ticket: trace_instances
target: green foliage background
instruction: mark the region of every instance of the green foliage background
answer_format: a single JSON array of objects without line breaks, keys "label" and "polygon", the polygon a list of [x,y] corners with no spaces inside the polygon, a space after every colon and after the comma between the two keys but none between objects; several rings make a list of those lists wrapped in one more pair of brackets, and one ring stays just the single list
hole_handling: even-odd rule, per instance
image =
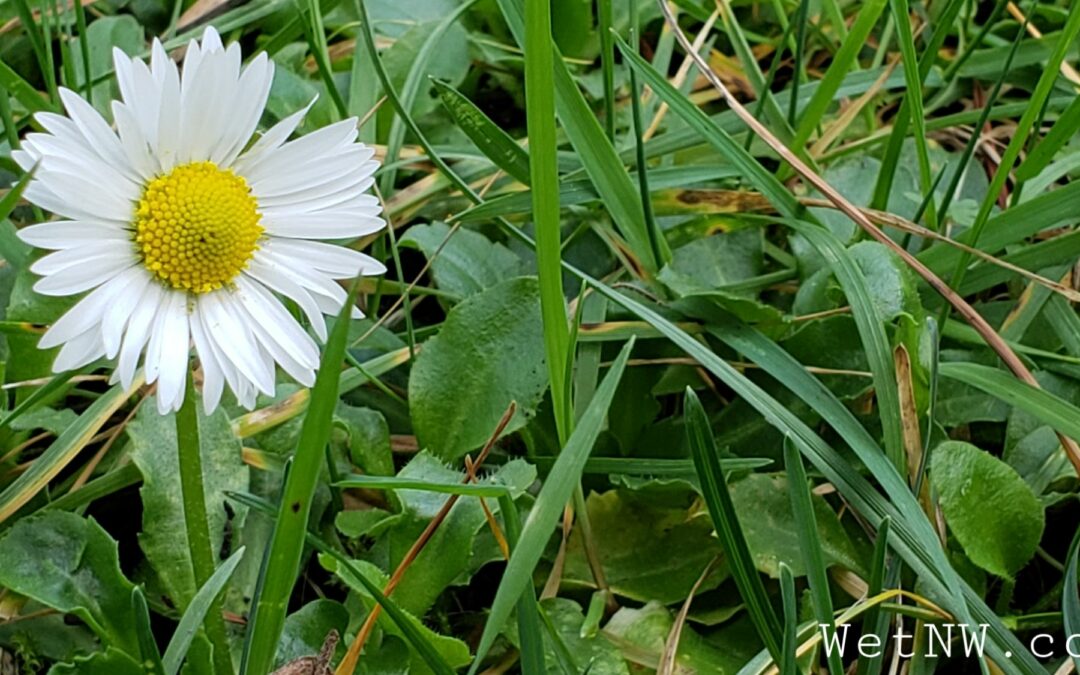
[{"label": "green foliage background", "polygon": [[[865,634],[920,630],[941,620],[988,627],[986,660],[931,656],[918,640],[907,672],[1065,672],[1064,635],[1079,631],[1077,474],[1062,439],[1080,440],[1080,318],[1077,314],[1080,186],[1080,7],[1069,0],[1022,2],[959,0],[674,0],[668,7],[720,81],[766,128],[769,138],[749,128],[686,56],[652,0],[100,0],[76,6],[54,0],[0,0],[0,295],[4,392],[0,400],[0,672],[114,673],[267,672],[318,654],[332,630],[341,635],[328,667],[367,673],[656,673],[883,672],[894,656],[825,655],[815,625],[838,616]],[[40,111],[58,111],[58,86],[79,90],[107,119],[116,93],[110,50],[145,56],[153,36],[178,49],[209,23],[251,55],[265,49],[277,64],[264,126],[314,102],[299,135],[353,115],[384,161],[378,184],[393,231],[354,244],[389,262],[388,278],[362,282],[357,299],[370,318],[337,325],[312,392],[285,381],[251,413],[229,402],[198,425],[216,574],[199,588],[185,531],[175,420],[157,415],[150,388],[109,388],[106,363],[55,377],[36,339],[72,302],[34,294],[33,253],[14,233],[46,216],[20,200],[26,178],[9,157]],[[871,237],[776,150],[779,141],[983,316],[1039,384],[1024,383],[896,251]],[[308,526],[277,515],[282,492],[311,503]],[[226,620],[225,658],[201,624],[220,611]],[[1037,658],[1026,648],[1039,631],[1056,636],[1054,654]],[[466,472],[497,429],[501,430],[470,485]],[[280,552],[302,552],[295,575]],[[365,632],[363,653],[348,653]]]}]

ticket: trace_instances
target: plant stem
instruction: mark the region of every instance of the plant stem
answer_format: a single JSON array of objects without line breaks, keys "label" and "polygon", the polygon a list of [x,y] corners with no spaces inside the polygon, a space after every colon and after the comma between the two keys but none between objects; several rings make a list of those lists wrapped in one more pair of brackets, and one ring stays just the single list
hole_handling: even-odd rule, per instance
[{"label": "plant stem", "polygon": [[[198,417],[196,406],[194,386],[189,372],[184,402],[175,416],[179,467],[185,524],[196,590],[201,588],[214,572],[215,568],[207,515],[202,467]],[[204,629],[213,647],[214,670],[220,675],[230,675],[234,672],[221,609],[222,598],[218,597],[205,615]]]}]

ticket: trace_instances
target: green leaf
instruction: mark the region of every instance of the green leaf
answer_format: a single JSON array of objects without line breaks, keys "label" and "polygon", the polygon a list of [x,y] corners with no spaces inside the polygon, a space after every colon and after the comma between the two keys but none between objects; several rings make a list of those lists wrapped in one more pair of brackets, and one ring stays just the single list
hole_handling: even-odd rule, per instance
[{"label": "green leaf", "polygon": [[718,234],[695,240],[674,250],[671,262],[660,271],[659,279],[676,293],[684,296],[711,290],[724,289],[761,274],[763,263],[763,231],[756,229],[747,229],[729,233]]},{"label": "green leaf", "polygon": [[694,391],[687,387],[684,413],[687,437],[691,448],[703,495],[725,553],[732,577],[745,604],[756,631],[775,661],[779,663],[781,626],[762,582],[755,568],[756,560],[752,558],[749,543],[737,513],[732,493],[719,463],[719,453],[705,411]]},{"label": "green leaf", "polygon": [[[480,566],[491,561],[486,558],[476,560],[477,535],[486,528],[487,520],[478,498],[466,495],[457,501],[445,519],[410,565],[409,570],[396,589],[393,596],[399,606],[417,616],[424,616],[447,587],[465,583]],[[402,505],[402,514],[380,539],[375,548],[376,555],[388,554],[388,568],[395,568],[444,504],[448,495],[423,490],[397,490],[397,495]],[[501,487],[515,497],[520,496],[536,479],[536,469],[522,460],[511,460],[472,485]],[[446,466],[430,454],[422,452],[398,473],[397,479],[438,482],[462,486],[464,476]],[[487,502],[489,510],[496,515],[501,511],[496,498]]]},{"label": "green leaf", "polygon": [[[1037,495],[1041,495],[1057,480],[1074,476],[1075,472],[1053,428],[1046,424],[1030,413],[1015,407],[1010,410],[1007,422],[1005,443],[1002,458],[1020,474]],[[1073,379],[1058,376],[1046,371],[1039,371],[1034,374],[1042,388],[1075,406],[1080,406],[1080,383]]]},{"label": "green leaf", "polygon": [[334,414],[335,423],[343,427],[347,435],[348,451],[351,462],[367,474],[388,476],[394,474],[394,465],[391,447],[389,429],[385,417],[379,412],[370,408],[360,408],[351,406],[340,401]]},{"label": "green leaf", "polygon": [[[779,579],[780,564],[787,564],[794,576],[804,576],[807,570],[799,543],[799,530],[790,501],[788,480],[784,475],[776,474],[770,475],[753,473],[730,485],[731,497],[749,548],[758,570]],[[826,566],[838,565],[862,574],[865,570],[862,560],[835,513],[821,496],[813,494],[812,501],[817,527],[817,532]]]},{"label": "green leaf", "polygon": [[196,634],[202,625],[208,610],[214,606],[214,600],[224,589],[234,571],[241,561],[245,549],[241,547],[219,566],[203,586],[196,593],[187,607],[173,634],[162,660],[165,675],[176,675]]},{"label": "green leaf", "polygon": [[[676,655],[676,672],[724,675],[737,673],[744,663],[752,657],[758,646],[754,635],[741,636],[737,643],[728,645],[714,633],[707,639],[697,632],[690,623],[683,626]],[[624,607],[618,610],[604,627],[604,633],[618,639],[619,643],[626,646],[628,653],[646,654],[658,664],[675,619],[669,610],[658,602],[651,602],[639,608]]]},{"label": "green leaf", "polygon": [[74,614],[87,624],[105,645],[115,647],[129,654],[139,654],[131,595],[133,586],[120,571],[116,543],[95,521],[62,511],[47,511],[18,521],[0,540],[0,586],[29,597],[60,612]]},{"label": "green leaf", "polygon": [[492,242],[479,232],[461,227],[447,240],[450,228],[441,221],[428,224],[412,225],[400,239],[399,246],[420,250],[429,260],[434,259],[431,265],[431,275],[438,288],[463,299],[478,293],[505,280],[519,275],[522,271],[522,260],[502,244]]},{"label": "green leaf", "polygon": [[88,656],[75,658],[72,663],[59,663],[49,670],[50,675],[145,675],[146,671],[142,664],[126,653],[113,647],[109,647],[104,652],[97,652]]},{"label": "green leaf", "polygon": [[[655,600],[668,604],[684,600],[709,562],[722,553],[722,549],[712,534],[713,526],[707,518],[695,516],[686,509],[653,503],[647,496],[636,496],[629,491],[613,490],[602,494],[592,493],[586,502],[596,548],[600,551],[605,577],[612,592],[637,601]],[[580,531],[575,529],[568,544],[563,581],[564,586],[593,586],[594,582],[584,553]],[[722,567],[714,570],[698,589],[704,593],[719,585],[727,575]]]},{"label": "green leaf", "polygon": [[[334,573],[362,598],[366,609],[370,611],[375,602],[369,592],[369,585],[380,588],[384,588],[390,577],[374,565],[364,561],[354,561],[352,569],[341,565],[336,560],[324,555],[319,558],[323,567]],[[412,614],[400,609],[402,620],[407,621],[411,628],[452,668],[458,668],[470,663],[469,647],[463,642],[455,638],[438,634],[426,626]],[[403,637],[404,633],[394,620],[384,613],[380,616],[378,623],[386,632],[394,636]],[[424,672],[425,662],[418,656],[413,656],[411,672]],[[356,574],[363,574],[368,584],[364,584]]]},{"label": "green leaf", "polygon": [[529,157],[526,151],[465,96],[449,85],[438,80],[433,80],[442,102],[459,128],[468,136],[482,153],[507,174],[525,185],[530,183]]},{"label": "green leaf", "polygon": [[[154,405],[144,404],[127,428],[132,458],[143,478],[140,494],[142,505],[142,530],[139,535],[139,544],[161,587],[180,611],[187,608],[197,590],[192,572],[179,473],[176,427],[173,414],[159,415]],[[249,484],[249,469],[242,459],[240,442],[233,433],[227,412],[220,407],[209,417],[205,417],[200,404],[198,412],[203,474],[212,550],[222,550],[227,516],[224,506],[226,491],[247,491]],[[243,524],[243,512],[236,514],[231,524],[237,528]]]},{"label": "green leaf", "polygon": [[509,617],[520,596],[532,582],[532,573],[575,487],[579,482],[584,465],[595,443],[634,343],[632,338],[622,349],[602,382],[548,475],[523,527],[519,541],[513,551],[494,600],[477,649],[476,658],[469,673],[475,672]]},{"label": "green leaf", "polygon": [[1011,579],[1033,556],[1041,538],[1045,522],[1043,508],[1034,494],[1013,469],[995,457],[970,444],[958,441],[948,441],[934,448],[931,464],[931,476],[946,522],[972,562],[998,576]]},{"label": "green leaf", "polygon": [[490,435],[511,401],[516,401],[518,410],[506,429],[508,433],[520,428],[536,411],[548,382],[544,362],[543,328],[539,308],[539,287],[535,278],[518,278],[503,282],[457,305],[448,315],[439,334],[428,340],[418,354],[409,382],[409,401],[414,429],[421,444],[442,459],[454,459],[482,445]]}]

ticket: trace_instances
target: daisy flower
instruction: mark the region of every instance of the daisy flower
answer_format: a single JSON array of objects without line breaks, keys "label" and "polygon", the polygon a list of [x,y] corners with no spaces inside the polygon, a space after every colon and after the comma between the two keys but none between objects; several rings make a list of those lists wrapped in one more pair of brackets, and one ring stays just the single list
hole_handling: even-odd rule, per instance
[{"label": "daisy flower", "polygon": [[281,296],[295,302],[320,340],[326,340],[325,314],[337,315],[348,295],[335,280],[385,273],[383,264],[353,249],[317,240],[352,240],[384,228],[378,200],[368,192],[377,166],[372,149],[357,141],[357,119],[349,119],[288,141],[307,110],[298,111],[253,139],[270,91],[274,65],[262,52],[242,69],[239,45],[223,46],[216,30],[207,28],[200,42],[190,41],[181,71],[155,39],[149,64],[114,50],[114,64],[122,100],[112,102],[115,131],[89,104],[69,89],[59,91],[67,116],[41,112],[35,119],[46,132],[29,134],[13,158],[25,170],[37,169],[24,194],[29,201],[65,219],[28,226],[18,233],[27,244],[52,251],[35,262],[30,270],[42,277],[33,290],[48,296],[86,295],[42,335],[40,348],[61,347],[52,368],[57,372],[80,368],[100,358],[116,359],[115,379],[130,387],[141,362],[147,383],[157,382],[158,409],[163,413],[179,408],[183,400],[192,347],[202,367],[205,410],[216,409],[226,384],[245,408],[253,408],[258,393],[274,394],[276,365],[301,384],[312,386],[320,356],[315,341],[282,304]]}]

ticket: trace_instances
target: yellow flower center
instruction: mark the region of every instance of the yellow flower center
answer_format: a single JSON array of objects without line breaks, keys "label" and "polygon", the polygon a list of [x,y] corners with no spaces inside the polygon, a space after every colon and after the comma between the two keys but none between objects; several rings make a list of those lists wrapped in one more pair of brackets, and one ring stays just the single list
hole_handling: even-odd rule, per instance
[{"label": "yellow flower center", "polygon": [[161,280],[176,289],[197,293],[205,293],[222,287],[242,271],[258,247],[257,242],[263,231],[256,202],[245,180],[231,171],[221,169],[211,162],[192,162],[175,168],[148,183],[137,206],[134,221],[134,241],[145,266]]}]

